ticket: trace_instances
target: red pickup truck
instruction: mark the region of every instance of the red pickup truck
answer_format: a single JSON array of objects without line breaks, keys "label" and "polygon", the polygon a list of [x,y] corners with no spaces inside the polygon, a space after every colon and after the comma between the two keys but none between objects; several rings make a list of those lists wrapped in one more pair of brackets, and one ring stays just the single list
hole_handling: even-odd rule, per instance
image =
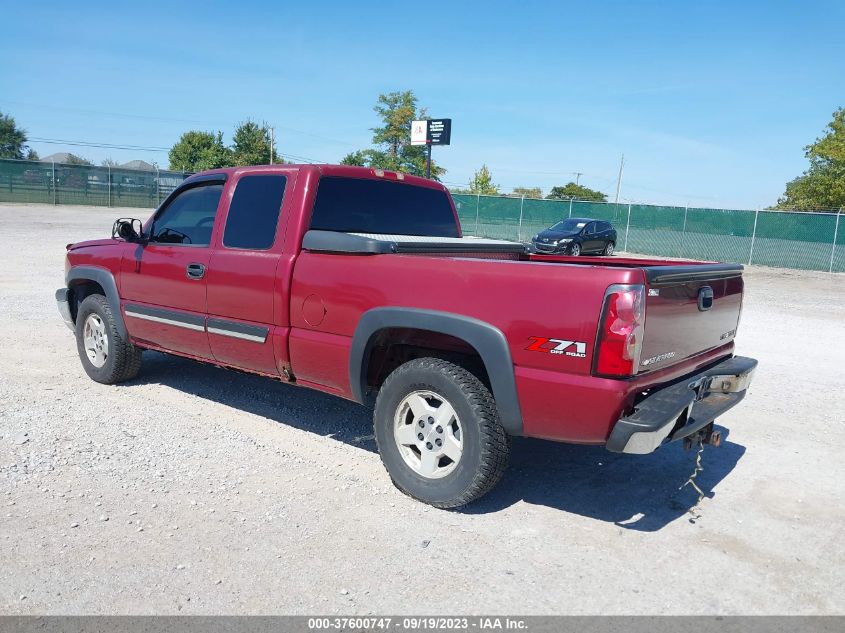
[{"label": "red pickup truck", "polygon": [[741,265],[599,257],[575,257],[529,254],[521,243],[463,237],[452,198],[440,183],[394,172],[346,166],[280,165],[215,170],[190,177],[168,197],[146,222],[123,218],[114,223],[112,238],[67,245],[66,286],[56,292],[59,311],[75,333],[82,366],[93,380],[109,384],[131,379],[139,372],[143,350],[155,350],[264,375],[374,406],[374,434],[383,463],[396,486],[409,495],[440,508],[459,507],[494,487],[506,467],[511,436],[527,436],[574,443],[605,445],[611,451],[644,454],[681,437],[714,444],[713,420],[744,398],[757,361],[732,354],[744,295]]}]

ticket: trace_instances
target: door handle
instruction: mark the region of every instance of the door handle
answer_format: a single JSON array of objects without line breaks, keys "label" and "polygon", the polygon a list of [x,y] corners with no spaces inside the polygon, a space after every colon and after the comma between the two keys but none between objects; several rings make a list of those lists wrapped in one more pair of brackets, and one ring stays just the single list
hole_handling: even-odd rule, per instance
[{"label": "door handle", "polygon": [[186,269],[186,274],[187,278],[192,279],[201,279],[204,277],[206,270],[206,265],[199,263],[189,263]]}]

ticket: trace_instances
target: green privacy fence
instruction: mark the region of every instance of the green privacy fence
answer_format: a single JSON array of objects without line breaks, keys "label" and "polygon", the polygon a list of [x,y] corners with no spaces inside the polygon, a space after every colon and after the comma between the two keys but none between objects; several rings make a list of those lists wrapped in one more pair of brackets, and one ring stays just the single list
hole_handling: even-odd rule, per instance
[{"label": "green privacy fence", "polygon": [[840,226],[840,213],[823,213],[735,210],[536,199],[500,196],[480,196],[472,194],[453,194],[464,234],[528,242],[536,233],[567,217],[587,217],[611,222],[618,232],[617,249],[633,253],[673,257],[731,262],[820,271],[845,272],[845,226]]},{"label": "green privacy fence", "polygon": [[[845,227],[840,225],[840,213],[818,213],[733,210],[552,200],[465,194],[453,194],[465,234],[528,242],[536,233],[567,217],[588,217],[612,222],[618,233],[617,249],[633,253],[754,264],[798,269],[845,272]],[[71,165],[59,163],[0,159],[0,202],[12,202],[154,208],[190,174],[183,172],[129,169],[116,167]]]},{"label": "green privacy fence", "polygon": [[141,170],[116,167],[77,165],[51,162],[0,159],[0,202],[12,202],[155,208],[189,173],[155,170]]}]

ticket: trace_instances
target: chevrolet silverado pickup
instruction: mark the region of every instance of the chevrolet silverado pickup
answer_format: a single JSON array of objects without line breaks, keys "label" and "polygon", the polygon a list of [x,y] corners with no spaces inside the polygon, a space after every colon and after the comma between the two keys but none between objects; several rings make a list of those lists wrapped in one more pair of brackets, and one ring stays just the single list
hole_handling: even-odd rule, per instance
[{"label": "chevrolet silverado pickup", "polygon": [[275,165],[214,170],[194,175],[175,190],[146,221],[125,218],[115,221],[111,238],[67,245],[66,286],[56,291],[59,312],[74,333],[83,368],[92,380],[110,385],[136,377],[146,349],[255,373],[351,400],[374,408],[374,433],[381,458],[394,484],[406,494],[436,507],[455,508],[478,498],[495,486],[505,469],[512,435],[604,446],[610,451],[643,454],[678,439],[715,443],[714,420],[745,397],[757,361],[733,355],[743,296],[742,266],[702,262],[529,254],[522,244],[463,236],[451,194],[438,182],[384,170],[330,165]]}]

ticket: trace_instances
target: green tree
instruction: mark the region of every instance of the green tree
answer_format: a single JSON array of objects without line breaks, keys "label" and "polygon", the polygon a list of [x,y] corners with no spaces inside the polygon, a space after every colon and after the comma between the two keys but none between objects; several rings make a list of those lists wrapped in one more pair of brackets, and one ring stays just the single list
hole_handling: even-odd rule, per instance
[{"label": "green tree", "polygon": [[118,162],[111,158],[107,158],[101,161],[101,166],[106,167],[117,167],[119,166]]},{"label": "green tree", "polygon": [[26,142],[27,140],[26,131],[16,126],[15,118],[0,112],[0,158],[23,159],[27,148]]},{"label": "green tree", "polygon": [[565,186],[554,186],[546,197],[548,199],[571,199],[593,201],[606,202],[607,198],[606,194],[572,182],[568,182]]},{"label": "green tree", "polygon": [[169,163],[172,170],[193,172],[230,166],[234,165],[232,151],[223,144],[222,132],[213,133],[200,131],[188,131],[183,134],[179,140],[169,151]]},{"label": "green tree", "polygon": [[[402,172],[423,177],[426,172],[426,146],[410,146],[410,133],[412,120],[428,119],[425,108],[417,108],[417,99],[412,90],[379,95],[378,101],[374,108],[382,123],[379,127],[371,128],[374,148],[352,152],[342,159],[342,164],[356,165]],[[432,161],[431,174],[433,179],[439,180],[447,171]]]},{"label": "green tree", "polygon": [[492,175],[485,163],[475,174],[470,182],[469,192],[473,194],[488,195],[497,195],[499,192],[498,185],[494,184],[492,180]]},{"label": "green tree", "polygon": [[845,207],[845,108],[840,108],[833,113],[833,119],[826,128],[823,136],[804,148],[806,157],[810,162],[810,166],[802,175],[787,183],[784,195],[779,199],[775,208],[782,209],[803,209],[807,210]]},{"label": "green tree", "polygon": [[26,159],[32,161],[37,161],[39,160],[39,156],[38,152],[34,149],[30,147],[27,151],[26,155]]},{"label": "green tree", "polygon": [[[270,164],[271,154],[271,140],[270,127],[265,123],[260,124],[248,119],[237,126],[233,136],[232,153],[233,165],[259,165]],[[277,161],[274,157],[274,162],[284,162]]]},{"label": "green tree", "polygon": [[366,166],[368,158],[368,150],[359,150],[357,151],[351,152],[344,157],[340,162],[340,164],[354,166]]},{"label": "green tree", "polygon": [[69,165],[88,166],[92,166],[93,164],[91,161],[83,157],[70,153],[65,160],[65,164]]},{"label": "green tree", "polygon": [[514,187],[512,191],[512,195],[517,196],[523,196],[527,198],[543,198],[542,191],[541,187]]}]

